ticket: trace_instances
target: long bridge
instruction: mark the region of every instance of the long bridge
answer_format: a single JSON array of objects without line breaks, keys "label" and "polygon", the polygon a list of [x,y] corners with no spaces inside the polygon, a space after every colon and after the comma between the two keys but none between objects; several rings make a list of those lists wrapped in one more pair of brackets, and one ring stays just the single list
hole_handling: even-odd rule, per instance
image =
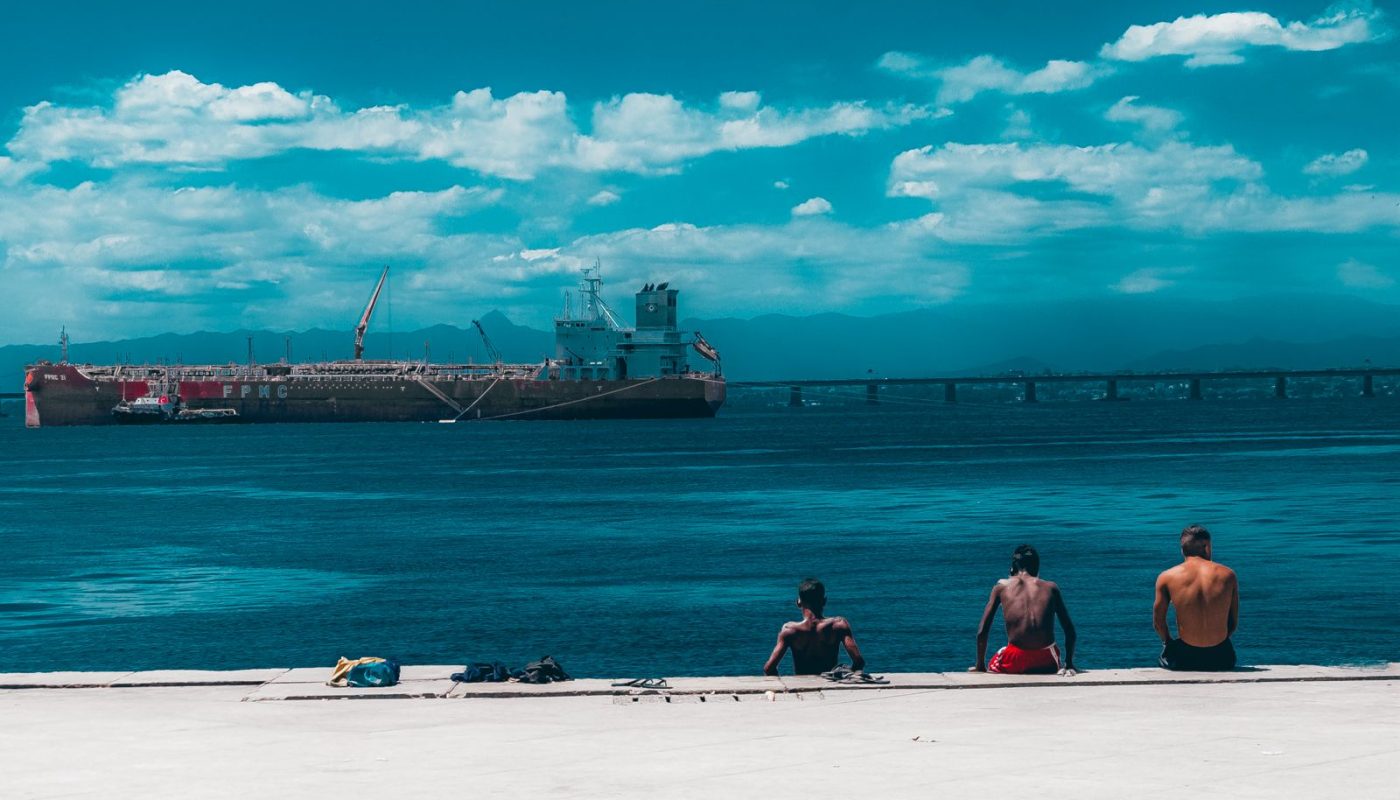
[{"label": "long bridge", "polygon": [[1293,370],[1263,369],[1239,370],[1078,373],[1055,373],[1032,375],[957,376],[907,378],[866,377],[862,378],[758,381],[731,381],[728,385],[734,388],[789,388],[789,406],[803,406],[803,387],[865,387],[867,404],[879,404],[879,391],[882,386],[943,385],[945,402],[956,402],[959,385],[1019,385],[1023,387],[1023,400],[1029,403],[1037,402],[1037,385],[1052,383],[1104,383],[1105,389],[1104,400],[1118,400],[1120,383],[1189,382],[1189,399],[1201,401],[1203,381],[1240,379],[1273,380],[1275,398],[1288,398],[1288,381],[1299,378],[1361,378],[1360,397],[1373,397],[1375,376],[1400,376],[1400,367],[1360,367],[1356,368]]}]

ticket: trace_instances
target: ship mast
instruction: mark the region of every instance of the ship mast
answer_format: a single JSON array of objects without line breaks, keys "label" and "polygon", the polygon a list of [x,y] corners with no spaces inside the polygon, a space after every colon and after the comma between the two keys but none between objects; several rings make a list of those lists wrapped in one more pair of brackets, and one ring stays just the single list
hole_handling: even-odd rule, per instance
[{"label": "ship mast", "polygon": [[602,281],[600,260],[594,267],[581,269],[583,280],[580,292],[583,303],[583,310],[584,318],[590,320],[602,319],[609,327],[616,329],[622,327],[611,309],[602,298],[601,291]]},{"label": "ship mast", "polygon": [[358,361],[363,359],[364,337],[371,317],[379,296],[386,280],[389,267],[386,265],[355,329],[354,359]]}]

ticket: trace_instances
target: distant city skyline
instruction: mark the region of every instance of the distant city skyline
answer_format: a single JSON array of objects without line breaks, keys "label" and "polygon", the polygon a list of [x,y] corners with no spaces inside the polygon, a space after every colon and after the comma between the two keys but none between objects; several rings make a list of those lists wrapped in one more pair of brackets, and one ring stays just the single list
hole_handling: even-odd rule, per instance
[{"label": "distant city skyline", "polygon": [[644,280],[668,280],[683,290],[684,315],[707,318],[831,312],[870,315],[935,306],[1123,297],[1212,300],[1280,293],[1354,296],[1381,303],[1400,303],[1400,153],[1395,136],[1400,93],[1400,53],[1392,8],[1372,4],[1267,3],[1007,4],[996,13],[945,4],[862,3],[530,4],[497,2],[396,8],[368,3],[149,5],[55,4],[11,7],[0,44],[0,224],[0,344],[50,341],[62,323],[84,341],[200,330],[348,328],[384,263],[392,266],[395,326],[460,325],[490,309],[542,328],[581,268],[600,260],[618,306]]}]

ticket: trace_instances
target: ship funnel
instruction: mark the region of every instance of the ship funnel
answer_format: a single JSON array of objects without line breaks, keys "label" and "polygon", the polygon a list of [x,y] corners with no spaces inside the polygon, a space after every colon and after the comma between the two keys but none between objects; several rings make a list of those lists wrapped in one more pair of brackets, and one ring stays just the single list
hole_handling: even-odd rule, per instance
[{"label": "ship funnel", "polygon": [[637,330],[677,329],[677,290],[667,288],[668,282],[655,285],[649,284],[636,294],[636,326]]}]

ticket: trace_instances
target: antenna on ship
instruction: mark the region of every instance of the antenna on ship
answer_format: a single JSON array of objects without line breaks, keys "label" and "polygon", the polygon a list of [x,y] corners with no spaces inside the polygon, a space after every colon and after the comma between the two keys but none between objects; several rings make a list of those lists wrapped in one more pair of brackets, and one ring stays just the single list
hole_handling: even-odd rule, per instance
[{"label": "antenna on ship", "polygon": [[59,340],[61,347],[61,364],[67,364],[69,359],[68,354],[69,338],[66,332],[66,325],[61,328],[61,334]]},{"label": "antenna on ship", "polygon": [[357,361],[363,360],[364,342],[365,334],[374,309],[384,285],[390,268],[386,265],[355,329],[354,358]]},{"label": "antenna on ship", "polygon": [[603,319],[614,329],[622,327],[613,312],[602,298],[601,293],[602,278],[600,260],[595,260],[595,266],[581,270],[583,277],[581,292],[584,318],[590,320]]}]

